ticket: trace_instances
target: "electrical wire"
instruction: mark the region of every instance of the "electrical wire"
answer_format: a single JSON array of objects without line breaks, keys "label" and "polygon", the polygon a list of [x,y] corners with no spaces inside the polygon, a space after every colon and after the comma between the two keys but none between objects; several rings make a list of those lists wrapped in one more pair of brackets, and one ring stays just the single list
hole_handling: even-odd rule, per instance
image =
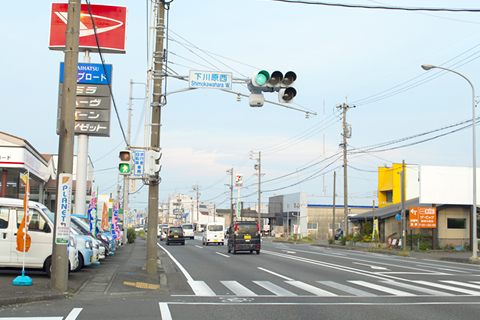
[{"label": "electrical wire", "polygon": [[352,4],[331,3],[323,2],[306,1],[292,0],[269,0],[271,1],[288,3],[297,4],[316,5],[336,7],[352,8],[365,9],[377,9],[388,10],[411,11],[422,11],[445,12],[468,12],[473,13],[480,12],[480,9],[459,9],[437,8],[425,8],[403,7],[381,6],[356,5]]}]

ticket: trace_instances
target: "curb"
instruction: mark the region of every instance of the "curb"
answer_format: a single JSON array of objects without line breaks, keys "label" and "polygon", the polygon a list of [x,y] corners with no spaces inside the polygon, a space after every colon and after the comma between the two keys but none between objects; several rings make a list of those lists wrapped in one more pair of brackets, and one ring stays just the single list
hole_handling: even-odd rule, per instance
[{"label": "curb", "polygon": [[56,300],[62,300],[69,299],[70,295],[71,294],[67,292],[63,292],[61,293],[55,293],[42,295],[32,296],[19,297],[13,298],[0,299],[0,307],[10,306],[11,305],[28,303],[33,302],[38,302]]}]

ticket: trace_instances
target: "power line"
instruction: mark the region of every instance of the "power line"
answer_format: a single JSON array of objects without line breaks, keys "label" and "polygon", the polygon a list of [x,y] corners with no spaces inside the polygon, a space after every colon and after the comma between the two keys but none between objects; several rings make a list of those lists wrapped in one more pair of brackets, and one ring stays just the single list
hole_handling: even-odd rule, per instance
[{"label": "power line", "polygon": [[422,11],[445,12],[469,12],[473,13],[480,12],[480,9],[460,9],[438,8],[426,8],[404,7],[382,6],[372,6],[362,5],[346,4],[336,3],[316,2],[310,1],[288,0],[270,0],[272,1],[288,3],[297,4],[316,5],[336,7],[352,8],[365,9],[377,9],[388,10],[411,11]]}]

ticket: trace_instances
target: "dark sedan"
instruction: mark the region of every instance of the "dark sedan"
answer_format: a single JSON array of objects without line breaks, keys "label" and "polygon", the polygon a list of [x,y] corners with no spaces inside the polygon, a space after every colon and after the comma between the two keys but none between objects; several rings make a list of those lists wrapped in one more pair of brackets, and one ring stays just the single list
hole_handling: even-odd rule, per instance
[{"label": "dark sedan", "polygon": [[183,229],[182,227],[169,227],[167,232],[166,243],[168,246],[172,243],[180,243],[181,245],[185,245],[185,239]]}]

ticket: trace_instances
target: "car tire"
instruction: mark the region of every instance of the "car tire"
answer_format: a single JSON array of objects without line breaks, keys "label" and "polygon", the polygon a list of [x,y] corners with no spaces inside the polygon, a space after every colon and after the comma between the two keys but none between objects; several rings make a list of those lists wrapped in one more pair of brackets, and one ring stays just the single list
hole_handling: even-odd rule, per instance
[{"label": "car tire", "polygon": [[167,240],[166,245],[170,245],[170,244]]},{"label": "car tire", "polygon": [[52,273],[51,265],[52,261],[51,263],[51,256],[47,258],[44,264],[45,268],[45,272],[47,273],[48,278],[51,278],[51,271]]},{"label": "car tire", "polygon": [[209,244],[208,240],[206,243],[207,247]]},{"label": "car tire", "polygon": [[230,246],[227,246],[227,249],[228,253],[232,253],[231,252]]},{"label": "car tire", "polygon": [[234,248],[233,251],[234,256],[237,252]]},{"label": "car tire", "polygon": [[250,253],[253,253],[253,250],[250,250]]},{"label": "car tire", "polygon": [[79,252],[78,255],[78,260],[79,262],[77,268],[71,271],[76,272],[82,269],[84,265],[84,259],[83,255]]},{"label": "car tire", "polygon": [[185,245],[185,241],[180,244]]},{"label": "car tire", "polygon": [[257,255],[260,254],[260,250],[258,250],[256,251]]}]

